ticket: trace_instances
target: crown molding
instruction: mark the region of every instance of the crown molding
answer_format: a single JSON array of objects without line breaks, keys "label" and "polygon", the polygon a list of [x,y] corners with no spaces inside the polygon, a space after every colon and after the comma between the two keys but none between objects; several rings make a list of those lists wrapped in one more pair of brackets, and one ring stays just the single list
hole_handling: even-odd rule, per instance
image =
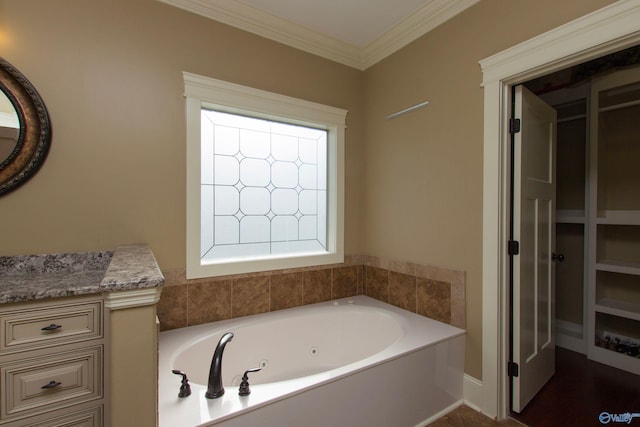
[{"label": "crown molding", "polygon": [[182,9],[307,52],[363,71],[398,50],[479,1],[480,0],[433,0],[363,49],[358,47],[321,34],[289,21],[272,15],[234,0],[156,0]]},{"label": "crown molding", "polygon": [[240,29],[289,46],[356,68],[361,69],[361,62],[359,57],[360,51],[357,47],[323,35],[291,22],[233,0],[226,0],[222,2],[214,0],[157,0],[159,1]]},{"label": "crown molding", "polygon": [[479,0],[433,0],[410,16],[388,31],[376,40],[363,49],[361,56],[361,60],[363,65],[362,69],[366,69],[402,48],[468,8],[479,2]]}]

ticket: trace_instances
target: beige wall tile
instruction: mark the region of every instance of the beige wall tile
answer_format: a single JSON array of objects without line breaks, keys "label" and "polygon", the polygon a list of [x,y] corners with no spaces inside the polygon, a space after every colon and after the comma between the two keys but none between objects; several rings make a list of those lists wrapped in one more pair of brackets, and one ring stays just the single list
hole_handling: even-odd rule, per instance
[{"label": "beige wall tile", "polygon": [[271,296],[270,311],[271,311],[294,307],[302,305],[303,301],[303,272],[295,272],[297,273],[279,274],[275,274],[271,276]]},{"label": "beige wall tile", "polygon": [[358,281],[358,289],[357,294],[360,295],[364,295],[365,293],[366,276],[365,271],[365,266],[363,265],[358,265],[357,267]]},{"label": "beige wall tile", "polygon": [[186,284],[179,286],[171,286],[165,287],[163,286],[159,302],[157,305],[157,315],[160,322],[160,329],[161,331],[179,328],[187,326],[187,310],[188,288]]},{"label": "beige wall tile", "polygon": [[450,283],[429,279],[417,278],[417,313],[445,323],[451,323],[451,296]]},{"label": "beige wall tile", "polygon": [[435,266],[421,265],[416,265],[416,277],[421,278],[430,279],[443,282],[450,283],[452,282],[452,275],[453,273],[451,269],[442,267]]},{"label": "beige wall tile", "polygon": [[374,267],[382,269],[388,269],[388,266],[389,260],[386,258],[368,255],[364,257],[364,264],[365,266]]},{"label": "beige wall tile", "polygon": [[365,288],[366,295],[384,302],[389,302],[389,271],[378,267],[365,266],[366,282],[366,290]]},{"label": "beige wall tile", "polygon": [[167,270],[162,272],[165,279],[164,287],[170,286],[174,286],[184,284],[186,281],[186,273],[185,269],[175,269],[173,270]]},{"label": "beige wall tile", "polygon": [[[186,280],[184,269],[164,271],[166,282],[165,289],[185,286],[182,291],[171,290],[162,292],[166,294],[158,308],[163,330],[292,307],[356,295],[366,295],[411,311],[446,322],[465,329],[466,319],[466,309],[465,292],[466,272],[371,256],[352,255],[345,257],[345,263],[327,266],[313,267],[227,276],[219,279],[204,279]],[[180,299],[175,307],[167,302],[173,295]],[[444,307],[449,300],[449,308]]]},{"label": "beige wall tile", "polygon": [[388,268],[390,271],[415,276],[417,264],[398,260],[390,260],[388,263],[389,267]]},{"label": "beige wall tile", "polygon": [[356,266],[349,266],[347,267],[333,268],[332,298],[333,299],[337,299],[357,295],[358,287],[358,270]]},{"label": "beige wall tile", "polygon": [[416,300],[417,296],[416,291],[416,276],[390,271],[389,274],[389,303],[401,308],[416,313]]},{"label": "beige wall tile", "polygon": [[198,283],[189,283],[188,288],[188,325],[194,325],[232,318],[231,317],[231,280],[221,280]]},{"label": "beige wall tile", "polygon": [[320,270],[308,271],[304,272],[303,285],[303,304],[311,304],[331,300],[332,269],[324,269]]},{"label": "beige wall tile", "polygon": [[270,276],[257,276],[255,277],[245,277],[232,280],[232,317],[238,317],[266,312],[268,312],[270,307]]},{"label": "beige wall tile", "polygon": [[363,265],[365,257],[362,255],[345,255],[343,265],[346,266],[356,266]]},{"label": "beige wall tile", "polygon": [[453,281],[451,287],[451,325],[462,328],[466,328],[466,292],[465,288],[466,276],[465,272],[461,271],[453,271]]}]

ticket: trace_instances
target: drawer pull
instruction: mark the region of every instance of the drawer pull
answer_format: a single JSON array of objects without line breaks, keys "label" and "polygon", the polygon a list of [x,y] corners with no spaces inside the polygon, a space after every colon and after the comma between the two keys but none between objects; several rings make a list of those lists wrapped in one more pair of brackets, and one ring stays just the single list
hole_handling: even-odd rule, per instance
[{"label": "drawer pull", "polygon": [[52,380],[47,384],[42,386],[41,389],[53,389],[63,384],[54,380]]},{"label": "drawer pull", "polygon": [[61,328],[63,326],[61,325],[53,324],[53,323],[40,329],[43,331],[53,331]]}]

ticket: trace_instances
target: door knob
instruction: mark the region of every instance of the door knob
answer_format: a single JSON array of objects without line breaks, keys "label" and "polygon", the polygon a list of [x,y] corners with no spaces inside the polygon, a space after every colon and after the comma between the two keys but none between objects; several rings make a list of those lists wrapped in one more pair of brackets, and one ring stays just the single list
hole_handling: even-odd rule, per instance
[{"label": "door knob", "polygon": [[556,261],[557,260],[559,262],[563,262],[565,258],[564,254],[559,254],[553,253],[552,256],[552,261]]}]

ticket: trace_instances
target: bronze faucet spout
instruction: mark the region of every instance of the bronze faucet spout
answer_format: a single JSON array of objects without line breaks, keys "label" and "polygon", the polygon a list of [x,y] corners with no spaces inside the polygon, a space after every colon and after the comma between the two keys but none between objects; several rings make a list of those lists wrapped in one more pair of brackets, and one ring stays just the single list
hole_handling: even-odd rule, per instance
[{"label": "bronze faucet spout", "polygon": [[211,399],[221,397],[225,391],[222,383],[222,357],[226,344],[231,341],[234,336],[232,332],[227,332],[222,336],[217,345],[214,352],[211,363],[208,381],[208,387],[204,397]]}]

